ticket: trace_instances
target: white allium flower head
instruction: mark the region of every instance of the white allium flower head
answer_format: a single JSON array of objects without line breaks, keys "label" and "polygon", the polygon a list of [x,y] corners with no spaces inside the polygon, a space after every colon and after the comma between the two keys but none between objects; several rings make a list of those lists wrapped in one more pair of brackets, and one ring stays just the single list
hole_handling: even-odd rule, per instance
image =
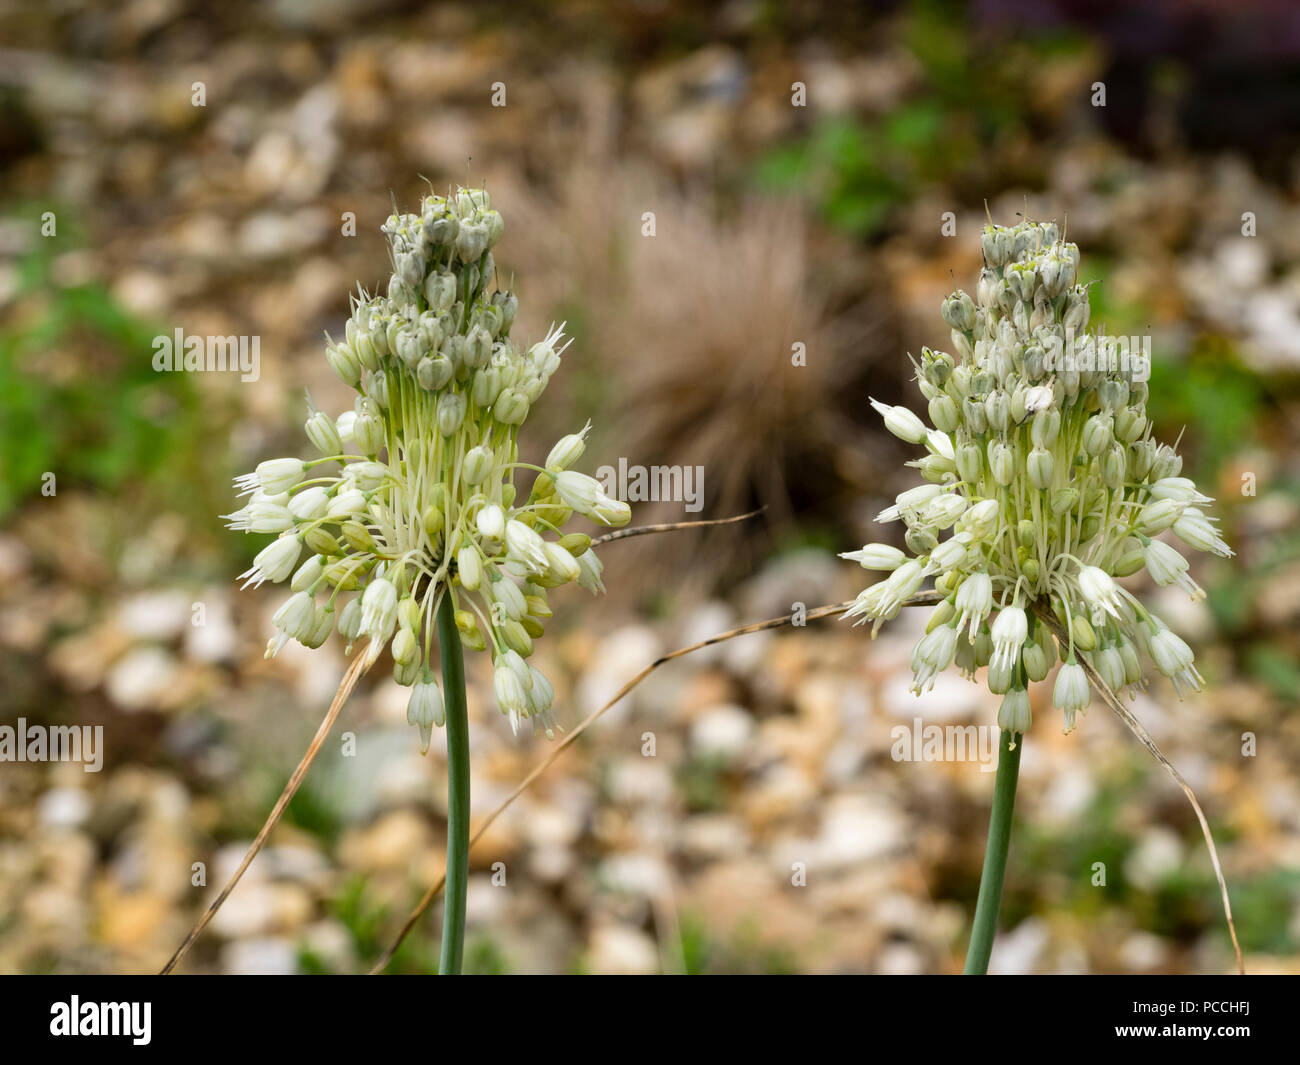
[{"label": "white allium flower head", "polygon": [[[870,399],[891,434],[924,448],[924,455],[908,463],[926,482],[899,494],[876,520],[903,523],[907,552],[876,543],[842,556],[890,575],[864,590],[845,613],[857,623],[872,622],[874,633],[920,585],[916,574],[934,578],[934,588],[945,597],[912,653],[916,691],[932,685],[936,673],[954,663],[968,676],[987,665],[990,688],[1005,695],[998,721],[1018,732],[1029,726],[1029,684],[1043,682],[1062,659],[1053,698],[1069,730],[1091,697],[1080,655],[1114,691],[1142,689],[1142,652],[1172,681],[1179,696],[1202,685],[1191,650],[1119,582],[1145,568],[1156,584],[1181,586],[1194,600],[1205,597],[1181,552],[1152,538],[1168,530],[1193,549],[1227,558],[1233,554],[1204,508],[1212,503],[1183,472],[1175,448],[1155,442],[1146,412],[1148,366],[1089,331],[1088,288],[1078,282],[1079,248],[1065,240],[1055,223],[1026,221],[1012,227],[986,226],[980,241],[985,264],[973,296],[959,289],[944,300],[939,313],[950,331],[952,353],[924,348],[914,366],[933,429],[907,407]],[[1065,635],[1058,643],[1041,616],[1054,615]]]},{"label": "white allium flower head", "polygon": [[[432,625],[437,604],[450,595],[463,645],[494,656],[530,654],[550,615],[548,591],[572,582],[594,593],[605,590],[588,534],[562,531],[576,512],[603,526],[627,524],[631,510],[593,479],[570,469],[583,455],[591,423],[555,443],[542,470],[519,462],[519,428],[561,364],[568,342],[560,325],[529,347],[511,337],[519,300],[499,286],[493,251],[505,227],[484,189],[461,189],[424,198],[417,213],[392,214],[382,227],[394,273],[380,295],[357,290],[342,338],[326,337],[325,358],[356,395],[352,408],[332,417],[311,407],[304,429],[316,457],[268,459],[235,483],[248,502],[226,518],[233,530],[282,535],[262,550],[241,578],[247,584],[293,580],[293,595],[276,613],[269,655],[290,639],[319,647],[334,624],[349,643],[364,635],[372,642],[366,653],[376,656],[391,639],[398,683],[413,687],[408,716],[427,748],[431,728],[442,725],[442,694],[431,678]],[[526,718],[552,736],[552,688],[523,658],[498,704],[516,726]],[[309,562],[297,566],[305,546]]]}]

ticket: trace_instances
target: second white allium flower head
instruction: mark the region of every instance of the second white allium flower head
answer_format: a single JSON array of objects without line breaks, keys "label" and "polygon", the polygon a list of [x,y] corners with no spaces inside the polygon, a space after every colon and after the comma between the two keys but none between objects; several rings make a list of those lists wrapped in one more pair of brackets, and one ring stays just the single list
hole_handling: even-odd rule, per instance
[{"label": "second white allium flower head", "polygon": [[[1044,680],[1057,660],[1065,661],[1054,688],[1054,704],[1064,712],[1067,731],[1090,700],[1087,679],[1076,657],[1082,655],[1115,690],[1143,686],[1140,651],[1174,683],[1179,696],[1202,685],[1190,648],[1117,581],[1146,568],[1157,585],[1179,585],[1195,600],[1205,597],[1178,549],[1151,538],[1169,530],[1191,548],[1226,557],[1232,554],[1203,508],[1210,502],[1182,472],[1177,452],[1152,440],[1143,367],[1088,333],[1089,307],[1086,287],[1077,283],[1078,246],[1062,241],[1056,224],[1025,222],[1014,227],[986,226],[981,240],[985,262],[974,298],[959,289],[941,307],[955,354],[923,348],[917,378],[933,429],[907,408],[870,401],[894,436],[926,449],[925,457],[910,462],[926,483],[902,492],[877,520],[903,522],[910,556],[888,545],[871,544],[842,556],[891,575],[860,594],[846,615],[873,624],[873,635],[920,586],[919,574],[935,575],[935,589],[944,594],[913,654],[914,690],[920,691],[953,662],[968,676],[987,665],[989,687],[1005,697],[998,722],[1015,733],[1029,728],[1028,684]],[[1032,608],[1049,608],[1069,636],[1061,647]]]},{"label": "second white allium flower head", "polygon": [[561,532],[576,511],[605,527],[627,524],[628,504],[607,496],[597,481],[567,469],[582,456],[588,427],[562,438],[524,495],[519,486],[517,431],[558,367],[567,344],[559,327],[526,349],[511,337],[518,299],[497,286],[493,253],[504,227],[485,190],[462,188],[447,196],[428,195],[419,214],[394,214],[383,225],[394,269],[385,295],[357,294],[343,340],[326,339],[326,357],[339,376],[358,393],[353,408],[334,419],[313,409],[304,428],[319,457],[270,459],[236,482],[250,500],[229,517],[231,529],[279,534],[243,576],[248,585],[292,579],[293,596],[276,612],[268,656],[292,639],[318,648],[335,626],[349,642],[366,635],[373,655],[391,642],[397,682],[413,688],[408,715],[427,748],[432,728],[443,724],[442,698],[430,668],[435,608],[443,595],[453,596],[456,626],[466,647],[492,652],[498,703],[515,728],[524,718],[553,735],[552,687],[526,660],[551,614],[548,591],[567,583],[602,592],[601,565],[586,534]]}]

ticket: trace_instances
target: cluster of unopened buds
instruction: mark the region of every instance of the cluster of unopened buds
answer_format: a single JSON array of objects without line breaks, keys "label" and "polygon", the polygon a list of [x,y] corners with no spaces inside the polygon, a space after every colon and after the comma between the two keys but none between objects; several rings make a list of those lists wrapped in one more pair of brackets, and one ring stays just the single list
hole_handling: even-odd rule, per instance
[{"label": "cluster of unopened buds", "polygon": [[[372,656],[390,644],[396,681],[412,688],[407,715],[427,750],[432,728],[444,724],[443,698],[430,665],[433,620],[442,595],[451,596],[463,645],[493,655],[495,700],[515,729],[523,718],[553,736],[553,685],[527,660],[550,615],[549,590],[573,582],[595,594],[603,590],[602,567],[586,534],[561,530],[576,512],[605,527],[627,524],[628,504],[607,496],[598,480],[570,469],[582,454],[588,427],[555,443],[542,469],[518,462],[517,430],[559,366],[566,345],[560,328],[524,350],[511,337],[517,297],[496,287],[492,248],[502,235],[502,218],[483,189],[464,189],[424,199],[421,213],[392,215],[384,226],[394,267],[386,294],[354,296],[344,339],[327,339],[326,356],[337,374],[358,393],[353,408],[334,418],[313,409],[304,427],[318,457],[269,459],[235,482],[250,499],[228,519],[232,529],[279,536],[258,554],[244,584],[290,581],[291,595],[274,615],[268,657],[291,639],[319,648],[335,628],[349,643],[367,636]],[[521,472],[533,474],[526,495],[515,482]]]},{"label": "cluster of unopened buds", "polygon": [[[1082,657],[1114,692],[1144,687],[1143,658],[1172,680],[1180,697],[1203,683],[1189,646],[1117,581],[1145,569],[1158,586],[1179,585],[1194,600],[1205,598],[1180,550],[1156,538],[1169,530],[1188,547],[1226,557],[1232,553],[1203,509],[1210,502],[1182,472],[1177,451],[1152,439],[1140,364],[1117,359],[1088,331],[1088,289],[1077,282],[1078,247],[1062,240],[1056,224],[1026,222],[1014,227],[987,226],[982,235],[983,267],[974,298],[960,290],[945,299],[940,313],[951,330],[953,354],[923,348],[916,374],[933,429],[912,411],[871,401],[892,434],[927,451],[912,463],[925,482],[903,492],[876,520],[904,522],[907,552],[886,544],[871,544],[843,556],[890,575],[862,591],[846,615],[873,623],[873,636],[931,576],[943,595],[913,651],[914,691],[920,693],[954,662],[967,677],[986,666],[990,691],[1003,696],[998,725],[1016,734],[1029,730],[1031,718],[1028,684],[1043,681],[1060,659],[1052,698],[1069,732],[1092,698]],[[1044,608],[1054,614],[1067,638],[1059,643],[1036,612]]]}]

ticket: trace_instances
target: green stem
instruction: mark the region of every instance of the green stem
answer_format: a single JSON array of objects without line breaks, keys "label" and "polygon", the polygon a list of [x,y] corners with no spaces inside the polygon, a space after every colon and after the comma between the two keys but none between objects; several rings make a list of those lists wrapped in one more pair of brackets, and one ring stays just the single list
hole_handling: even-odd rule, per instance
[{"label": "green stem", "polygon": [[964,968],[965,975],[982,975],[986,973],[997,926],[1010,839],[1013,812],[1023,736],[1003,730],[985,855],[971,937]]},{"label": "green stem", "polygon": [[470,800],[470,773],[464,667],[462,645],[454,620],[454,605],[449,591],[444,590],[437,611],[437,625],[442,669],[448,763],[448,829],[443,931],[439,967],[441,975],[458,975],[461,971],[463,954],[468,871]]}]

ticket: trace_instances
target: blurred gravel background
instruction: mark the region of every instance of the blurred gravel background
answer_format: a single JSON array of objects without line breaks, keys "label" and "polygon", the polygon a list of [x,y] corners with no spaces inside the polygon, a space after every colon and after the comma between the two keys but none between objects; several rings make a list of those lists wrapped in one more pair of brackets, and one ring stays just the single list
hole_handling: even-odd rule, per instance
[{"label": "blurred gravel background", "polygon": [[[539,652],[569,728],[659,653],[739,623],[853,596],[863,574],[833,555],[879,537],[870,519],[910,478],[865,398],[914,403],[905,352],[946,340],[938,303],[953,284],[974,285],[984,216],[1058,218],[1082,248],[1097,323],[1153,339],[1152,417],[1220,508],[1236,558],[1198,570],[1209,604],[1171,598],[1161,610],[1195,645],[1209,689],[1184,704],[1156,683],[1136,711],[1199,793],[1216,831],[1250,971],[1300,971],[1300,662],[1300,423],[1300,10],[1270,2],[769,4],[463,4],[64,2],[0,6],[0,722],[103,725],[105,768],[0,762],[0,972],[133,972],[159,968],[241,855],[313,732],[346,665],[339,647],[261,659],[276,593],[237,593],[234,578],[265,540],[225,531],[232,475],[299,447],[305,395],[334,412],[346,398],[322,357],[321,331],[341,329],[348,290],[386,274],[378,224],[432,183],[485,182],[507,223],[498,265],[521,295],[521,337],[564,319],[577,340],[525,435],[538,450],[589,416],[596,426],[586,462],[704,465],[704,513],[669,503],[638,507],[634,523],[768,509],[748,526],[631,541],[606,548],[608,598],[569,595]],[[957,972],[976,892],[993,777],[972,763],[894,762],[890,729],[902,723],[993,723],[988,693],[949,677],[921,700],[906,692],[917,616],[889,625],[876,642],[837,621],[744,638],[667,666],[613,710],[495,826],[472,856],[468,969],[483,972]],[[995,970],[1044,972],[1214,972],[1232,965],[1217,892],[1195,820],[1181,793],[1097,704],[1071,737],[1044,704],[1027,743]],[[439,740],[422,759],[400,690],[381,662],[343,713],[355,758],[333,737],[281,827],[185,964],[189,972],[354,972],[370,966],[441,865],[446,780]],[[542,738],[510,736],[478,659],[470,661],[475,813],[486,814],[549,749]],[[188,334],[259,335],[262,377],[153,373],[151,339],[178,327]],[[391,969],[419,973],[436,965],[437,920],[426,917]]]}]

